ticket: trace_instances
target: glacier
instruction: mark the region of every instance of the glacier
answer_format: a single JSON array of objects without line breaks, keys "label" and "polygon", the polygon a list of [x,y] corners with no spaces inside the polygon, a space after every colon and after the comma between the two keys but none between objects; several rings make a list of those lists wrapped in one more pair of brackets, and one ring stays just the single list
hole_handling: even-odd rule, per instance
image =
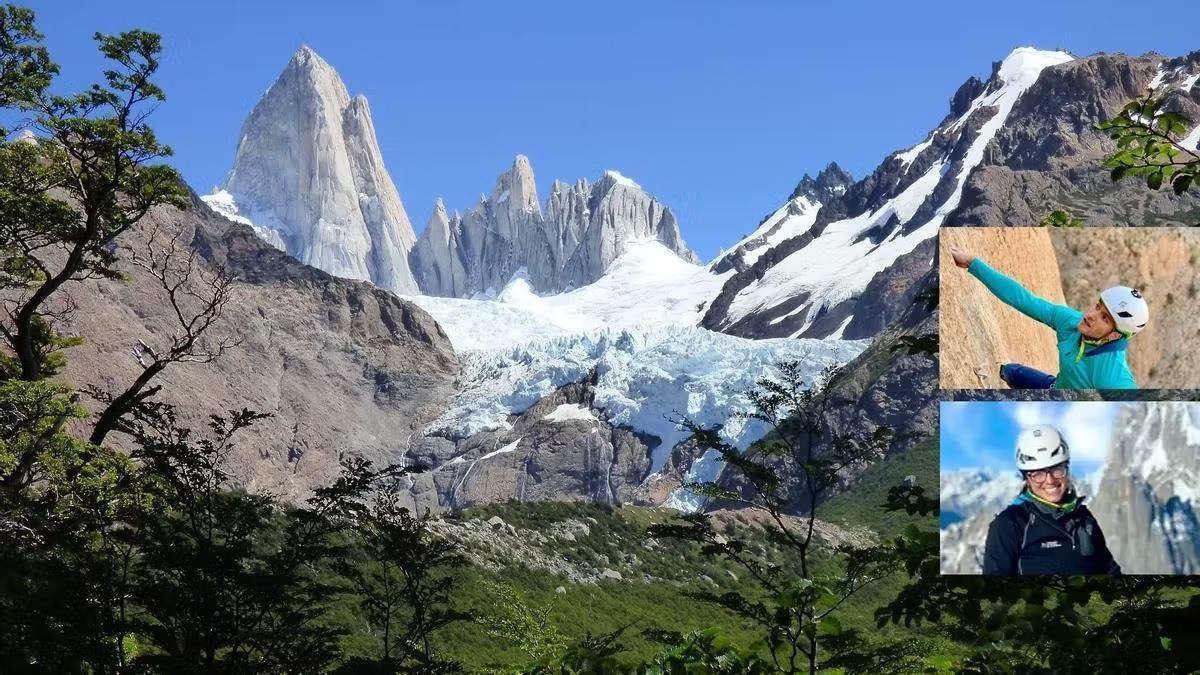
[{"label": "glacier", "polygon": [[[594,407],[611,423],[655,436],[661,441],[653,450],[652,474],[662,470],[671,450],[688,435],[677,423],[682,417],[705,426],[721,426],[721,437],[742,450],[767,432],[765,424],[740,415],[753,409],[746,394],[760,379],[776,377],[778,362],[801,361],[809,386],[825,369],[849,362],[867,347],[870,340],[773,339],[751,340],[698,327],[706,302],[718,291],[725,277],[681,258],[656,240],[628,242],[627,250],[598,281],[578,289],[547,296],[537,295],[519,270],[501,291],[467,299],[403,296],[429,312],[444,329],[458,353],[462,367],[460,391],[445,412],[426,429],[426,433],[458,440],[482,431],[508,428],[508,419],[565,384],[583,380],[594,372],[596,379]],[[687,480],[714,480],[720,465],[712,453],[693,462]],[[692,511],[699,503],[685,491],[676,491],[667,505]]]}]

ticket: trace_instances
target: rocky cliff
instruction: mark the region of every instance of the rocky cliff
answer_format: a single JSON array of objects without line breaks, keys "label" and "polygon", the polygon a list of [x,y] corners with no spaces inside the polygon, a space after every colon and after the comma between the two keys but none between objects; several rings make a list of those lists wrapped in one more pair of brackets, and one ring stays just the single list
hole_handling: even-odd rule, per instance
[{"label": "rocky cliff", "polygon": [[[937,335],[939,310],[919,298],[907,305],[896,321],[881,332],[865,351],[837,371],[827,390],[828,406],[821,418],[820,446],[815,450],[818,455],[825,453],[832,439],[847,440],[864,446],[879,427],[888,427],[894,436],[884,455],[846,467],[839,474],[839,481],[823,494],[824,498],[852,490],[860,475],[874,462],[909,451],[917,444],[936,436],[938,421],[938,354],[906,347],[905,340]],[[791,504],[800,508],[808,503],[803,468],[785,460],[778,468]],[[937,270],[928,270],[915,284],[916,294],[933,291],[937,285]],[[746,489],[735,472],[721,474],[720,481],[732,488]],[[723,503],[713,503],[708,508],[728,507]]]},{"label": "rocky cliff", "polygon": [[607,171],[594,184],[582,179],[572,185],[555,180],[544,209],[540,205],[532,167],[527,157],[518,156],[510,169],[500,175],[490,196],[482,197],[475,208],[449,218],[440,200],[410,258],[421,292],[444,297],[469,297],[476,293],[499,292],[522,269],[535,291],[546,293],[580,287],[600,279],[612,262],[625,252],[631,241],[654,239],[689,262],[698,262],[694,254],[685,246],[674,213],[631,180],[614,171]]},{"label": "rocky cliff", "polygon": [[1114,437],[1092,508],[1115,558],[1125,574],[1200,574],[1200,404],[1179,402],[1137,402],[1127,404],[1114,422]]},{"label": "rocky cliff", "polygon": [[[897,261],[934,236],[941,224],[957,224],[953,215],[959,209],[968,179],[983,161],[997,134],[1011,122],[1011,113],[1046,71],[1072,59],[1067,53],[1020,48],[995,65],[987,81],[972,77],[951,97],[949,114],[922,142],[905,151],[891,153],[870,175],[848,186],[804,222],[793,216],[796,227],[790,236],[757,257],[754,263],[731,276],[704,316],[705,327],[747,336],[870,337],[883,325],[858,318],[878,309],[878,303],[857,307],[865,289],[879,274],[897,274],[911,284],[916,277],[913,260],[897,266]],[[906,285],[880,281],[884,285]]]},{"label": "rocky cliff", "polygon": [[[1168,190],[1150,192],[1142,181],[1130,179],[1114,184],[1102,162],[1116,150],[1115,142],[1094,128],[1096,123],[1116,115],[1128,101],[1143,97],[1149,88],[1166,99],[1165,108],[1183,113],[1200,124],[1200,88],[1194,87],[1200,70],[1200,51],[1169,60],[1154,54],[1134,58],[1120,54],[1099,54],[1046,68],[1013,108],[1006,123],[987,147],[978,168],[967,178],[961,202],[947,220],[948,224],[993,226],[1035,224],[1052,211],[1063,208],[1090,225],[1192,225],[1200,220],[1200,194],[1193,190],[1178,198]],[[1189,138],[1193,148],[1198,137],[1194,131]]]},{"label": "rocky cliff", "polygon": [[1200,356],[1193,343],[1200,334],[1200,280],[1196,277],[1200,257],[1200,231],[1178,228],[1089,228],[1052,229],[1050,233],[1059,264],[1065,298],[1070,306],[1083,308],[1093,305],[1101,290],[1116,284],[1138,288],[1150,304],[1152,320],[1129,344],[1128,359],[1140,387],[1160,389],[1194,389],[1200,386]]},{"label": "rocky cliff", "polygon": [[406,294],[418,291],[407,258],[416,238],[401,199],[384,165],[366,97],[352,98],[335,70],[308,47],[301,47],[244,122],[232,169],[218,192],[210,198],[210,204],[226,215],[252,224],[262,237],[295,258],[338,277],[371,281],[381,287]]},{"label": "rocky cliff", "polygon": [[506,501],[588,500],[613,505],[634,502],[638,487],[650,473],[653,448],[662,440],[614,424],[594,403],[597,378],[595,371],[582,381],[564,386],[525,409],[501,429],[481,432],[456,442],[436,437],[424,438],[409,450],[408,462],[433,469],[413,478],[410,489],[416,508],[455,510],[471,506]]},{"label": "rocky cliff", "polygon": [[966,271],[954,265],[949,252],[950,246],[957,245],[975,254],[994,268],[1020,282],[1034,294],[1060,304],[1064,302],[1059,266],[1048,228],[1008,228],[1002,229],[946,228],[941,231],[939,248],[941,282],[940,293],[941,319],[939,328],[942,365],[939,384],[944,388],[1007,388],[998,375],[998,363],[1017,362],[1054,374],[1058,369],[1056,340],[1052,329],[1029,318],[1004,304]]},{"label": "rocky cliff", "polygon": [[[176,364],[163,373],[160,399],[180,406],[185,423],[200,428],[210,415],[245,407],[272,415],[244,432],[229,462],[238,481],[251,488],[297,498],[336,475],[341,456],[362,456],[379,463],[400,461],[412,438],[445,409],[459,370],[456,355],[441,328],[422,309],[370,284],[340,279],[300,263],[262,241],[249,227],[221,218],[197,198],[189,211],[159,208],[119,241],[122,246],[138,250],[157,227],[156,246],[165,247],[174,237],[181,259],[193,251],[196,271],[210,275],[221,266],[238,280],[231,300],[208,337],[234,338],[239,343],[213,363]],[[86,343],[69,351],[65,379],[78,385],[94,384],[120,391],[142,371],[133,352],[140,339],[160,351],[176,328],[176,318],[155,280],[129,262],[131,251],[122,253],[127,282],[89,281],[69,289],[78,307],[68,328],[86,337]]]}]

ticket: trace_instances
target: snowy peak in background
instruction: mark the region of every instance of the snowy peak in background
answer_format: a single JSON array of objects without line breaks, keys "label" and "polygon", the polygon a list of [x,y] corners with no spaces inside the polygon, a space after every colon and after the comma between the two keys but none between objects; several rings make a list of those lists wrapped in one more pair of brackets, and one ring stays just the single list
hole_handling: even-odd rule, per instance
[{"label": "snowy peak in background", "polygon": [[1189,402],[1139,402],[1127,404],[1114,423],[1114,442],[1100,480],[1096,504],[1093,510],[1124,573],[1200,574],[1200,404]]},{"label": "snowy peak in background", "polygon": [[942,473],[940,477],[940,520],[942,528],[967,519],[979,513],[993,517],[1011,503],[1021,490],[1022,482],[1016,470],[1002,470],[994,468],[975,468]]},{"label": "snowy peak in background", "polygon": [[417,287],[408,266],[408,254],[416,238],[398,192],[384,166],[367,100],[361,96],[352,98],[337,72],[309,47],[302,45],[244,122],[233,166],[220,190],[204,198],[214,209],[235,220],[251,224],[264,239],[303,262],[340,277],[370,281],[385,289],[413,293]]},{"label": "snowy peak in background", "polygon": [[512,167],[498,177],[494,190],[474,208],[448,221],[448,236],[440,229],[426,229],[410,257],[421,292],[442,297],[460,297],[499,292],[520,272],[537,293],[552,293],[589,284],[601,278],[616,259],[623,255],[632,241],[655,240],[684,260],[696,262],[695,256],[685,245],[673,213],[632,180],[613,170],[606,171],[594,184],[582,179],[571,185],[555,180],[544,209],[540,207],[533,170],[528,158],[519,154]]},{"label": "snowy peak in background", "polygon": [[732,270],[740,272],[749,268],[766,252],[783,242],[808,230],[813,224],[822,205],[836,200],[853,182],[851,175],[842,170],[836,163],[831,163],[814,178],[806,173],[797,185],[786,203],[764,218],[753,232],[742,239],[727,252],[720,254],[711,264],[712,271],[719,274]]},{"label": "snowy peak in background", "polygon": [[862,337],[873,335],[894,319],[912,297],[905,295],[932,261],[932,244],[938,228],[959,205],[967,178],[984,157],[984,153],[1018,101],[1044,69],[1071,60],[1067,53],[1019,48],[997,66],[987,83],[969,80],[951,100],[951,113],[924,141],[905,151],[893,153],[869,176],[827,198],[818,212],[791,206],[792,200],[811,200],[803,190],[772,216],[777,231],[785,231],[791,236],[755,256],[753,262],[730,278],[704,318],[704,326],[736,334],[757,336]]},{"label": "snowy peak in background", "polygon": [[802,196],[815,203],[826,203],[833,200],[845,192],[854,182],[852,175],[839,167],[836,162],[831,162],[814,178],[806,173],[798,183],[788,199],[793,199]]}]

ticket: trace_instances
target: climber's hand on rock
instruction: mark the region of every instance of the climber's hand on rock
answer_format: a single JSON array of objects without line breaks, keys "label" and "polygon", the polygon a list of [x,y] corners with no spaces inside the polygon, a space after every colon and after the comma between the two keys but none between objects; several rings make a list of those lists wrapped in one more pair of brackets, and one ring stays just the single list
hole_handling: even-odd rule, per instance
[{"label": "climber's hand on rock", "polygon": [[950,250],[955,266],[966,269],[976,257],[967,251],[956,246],[951,246]]}]

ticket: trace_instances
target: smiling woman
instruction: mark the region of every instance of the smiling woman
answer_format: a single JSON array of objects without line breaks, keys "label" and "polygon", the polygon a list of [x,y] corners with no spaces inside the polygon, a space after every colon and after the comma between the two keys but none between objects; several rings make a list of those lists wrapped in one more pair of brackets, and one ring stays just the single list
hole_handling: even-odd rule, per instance
[{"label": "smiling woman", "polygon": [[1035,425],[1022,430],[1016,441],[1016,464],[1026,482],[1016,500],[997,516],[989,526],[983,561],[983,573],[995,575],[1102,574],[1120,574],[1120,567],[1113,558],[1099,525],[1069,482],[1070,448],[1060,432],[1051,425]]},{"label": "smiling woman", "polygon": [[1190,402],[1032,401],[966,401],[941,403],[940,561],[942,574],[1038,575],[1051,574],[1193,574],[1200,571],[1200,531],[1195,526],[1197,497],[1200,493],[1200,404]]},{"label": "smiling woman", "polygon": [[[1036,228],[973,228],[941,231],[942,388],[1091,389],[1185,388],[1200,383],[1200,370],[1186,351],[1175,348],[1160,336],[1185,331],[1196,320],[1174,300],[1195,295],[1187,261],[1200,252],[1200,238],[1184,228],[1165,228],[1152,232],[1129,228],[1100,228],[1065,231]],[[1185,255],[1162,255],[1179,248]],[[1096,241],[1111,243],[1106,249],[1096,246]],[[1086,248],[1095,255],[1080,254]]]}]

